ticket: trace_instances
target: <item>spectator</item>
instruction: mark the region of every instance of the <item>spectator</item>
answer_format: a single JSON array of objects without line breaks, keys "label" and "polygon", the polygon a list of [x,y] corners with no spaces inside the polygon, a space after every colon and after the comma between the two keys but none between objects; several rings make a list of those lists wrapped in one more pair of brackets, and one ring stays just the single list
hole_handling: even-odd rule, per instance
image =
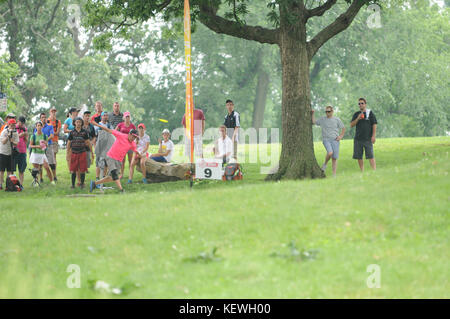
[{"label": "spectator", "polygon": [[[135,126],[131,121],[131,117],[130,112],[125,112],[123,116],[123,118],[124,122],[119,123],[116,128],[116,130],[122,133],[127,134],[132,130],[136,131],[136,127]],[[131,166],[131,162],[133,155],[133,151],[129,150],[127,154],[129,166]],[[125,157],[124,157],[122,165],[121,172],[120,176],[123,176],[123,173],[125,165]]]},{"label": "spectator", "polygon": [[55,107],[50,108],[50,115],[47,121],[47,123],[53,127],[54,135],[54,137],[50,140],[52,140],[52,144],[54,157],[54,164],[49,163],[55,181],[57,181],[56,170],[57,160],[57,156],[56,156],[59,150],[59,133],[60,135],[62,124],[61,126],[61,121],[56,118],[56,115],[57,111]]},{"label": "spectator", "polygon": [[0,127],[0,135],[4,129],[8,126],[8,120],[11,119],[16,119],[16,116],[12,113],[10,113],[6,116],[4,124]]},{"label": "spectator", "polygon": [[215,158],[222,159],[223,163],[228,163],[233,153],[233,145],[231,139],[227,136],[226,131],[226,126],[222,124],[219,128],[219,132],[220,136],[216,141],[215,143],[214,150],[213,148]]},{"label": "spectator", "polygon": [[363,152],[365,152],[366,159],[369,159],[370,164],[373,170],[376,170],[376,164],[373,149],[373,145],[376,140],[376,135],[377,121],[375,115],[371,110],[366,108],[367,101],[363,98],[360,98],[358,102],[359,107],[360,111],[354,113],[352,120],[350,124],[352,127],[356,126],[356,130],[354,140],[354,146],[353,159],[357,159],[361,171],[364,172]]},{"label": "spectator", "polygon": [[339,155],[339,151],[340,141],[343,137],[345,133],[345,128],[342,122],[339,118],[333,116],[334,112],[332,106],[327,106],[325,111],[327,116],[319,118],[317,121],[314,116],[315,111],[313,110],[311,111],[312,117],[312,123],[322,127],[322,134],[323,144],[327,152],[324,163],[321,169],[325,172],[327,165],[328,161],[332,158],[332,166],[333,176],[337,175],[336,174],[337,164],[337,160]]},{"label": "spectator", "polygon": [[17,145],[17,149],[18,153],[14,156],[14,164],[15,162],[14,171],[17,167],[19,174],[19,179],[21,184],[23,185],[24,177],[24,173],[26,169],[27,165],[27,153],[28,131],[25,122],[26,122],[25,117],[21,116],[18,119],[18,121],[16,129],[19,137],[19,141]]},{"label": "spectator", "polygon": [[[90,167],[94,159],[94,155],[95,154],[91,153],[91,149],[95,149],[96,139],[96,131],[94,125],[92,125],[89,121],[91,112],[86,110],[83,114],[83,124],[82,128],[88,132],[89,139],[91,144],[91,147],[87,147],[86,149],[87,169],[89,170]],[[93,120],[98,123],[96,119]],[[99,103],[101,102],[96,102]]]},{"label": "spectator", "polygon": [[134,167],[139,163],[143,177],[142,182],[147,185],[146,172],[146,168],[145,163],[148,157],[149,157],[148,150],[150,143],[150,138],[145,132],[146,128],[144,124],[142,123],[138,125],[138,131],[137,148],[137,152],[134,153],[131,165],[129,171],[129,175],[128,184],[132,183],[133,176],[134,172]]},{"label": "spectator", "polygon": [[48,136],[42,131],[43,123],[39,120],[36,124],[36,132],[32,136],[30,143],[31,152],[30,161],[34,168],[40,169],[41,164],[45,169],[47,171],[47,175],[52,185],[55,185],[51,171],[48,164],[48,160],[46,156],[45,151],[48,146],[48,140],[49,136]]},{"label": "spectator", "polygon": [[226,126],[227,130],[227,134],[233,142],[233,158],[237,160],[237,151],[239,140],[240,117],[240,115],[238,112],[234,111],[234,104],[232,100],[228,99],[227,101],[226,99],[226,106],[228,113],[225,117],[224,124]]},{"label": "spectator", "polygon": [[103,107],[102,102],[98,101],[95,104],[95,108],[96,112],[93,116],[92,115],[91,122],[94,121],[97,123],[99,123],[101,120],[101,115],[103,111]]},{"label": "spectator", "polygon": [[[78,117],[79,110],[75,108],[70,108],[68,114],[68,118],[65,120],[63,128],[63,132],[66,134],[68,134],[75,128],[74,125],[74,119]],[[70,168],[70,155],[68,151],[66,151],[66,158],[68,167]]]},{"label": "spectator", "polygon": [[[54,138],[54,133],[53,126],[47,124],[46,113],[41,113],[40,116],[40,122],[43,124],[42,131],[47,137],[47,146],[45,150],[45,154],[49,165],[51,168],[55,163],[55,156],[53,151],[52,140],[53,136]],[[40,180],[41,184],[43,182],[42,171],[42,165],[40,168]],[[36,133],[36,129],[35,128],[34,133]],[[53,176],[53,180],[55,180],[54,178]]]},{"label": "spectator", "polygon": [[120,106],[118,102],[114,102],[113,107],[113,112],[109,114],[109,122],[111,126],[112,129],[117,129],[117,125],[120,123],[124,121],[123,118],[123,113],[120,112]]},{"label": "spectator", "polygon": [[87,162],[86,149],[88,148],[93,156],[92,150],[92,146],[89,140],[89,134],[86,130],[82,128],[83,122],[83,118],[78,117],[74,120],[75,128],[69,134],[68,140],[67,153],[70,154],[70,168],[72,183],[72,189],[75,188],[75,184],[77,173],[78,171],[80,175],[80,188],[83,189],[84,188],[85,176],[87,169]]},{"label": "spectator", "polygon": [[162,141],[159,137],[158,139],[159,147],[158,153],[153,154],[149,157],[153,160],[157,162],[168,163],[170,163],[173,155],[174,150],[174,146],[173,142],[169,139],[170,137],[170,132],[168,129],[164,129],[162,133],[163,139]]},{"label": "spectator", "polygon": [[[205,117],[203,111],[200,109],[194,109],[193,113],[194,127],[194,153],[196,157],[203,158],[203,142],[202,138],[205,130]],[[190,159],[191,148],[190,139],[185,135],[185,155]],[[185,115],[183,115],[182,122],[183,127],[186,128],[186,122]]]},{"label": "spectator", "polygon": [[19,142],[19,136],[16,130],[16,120],[8,115],[8,121],[6,125],[0,134],[0,190],[4,189],[3,188],[4,174],[5,170],[7,173],[7,177],[12,174],[14,168],[13,149]]},{"label": "spectator", "polygon": [[68,113],[68,118],[65,120],[63,128],[63,132],[66,134],[69,134],[74,128],[74,124],[73,126],[74,119],[78,117],[79,110],[75,108],[71,108]]},{"label": "spectator", "polygon": [[[127,134],[114,130],[110,129],[105,126],[102,126],[102,129],[116,137],[116,139],[110,150],[108,152],[106,158],[106,163],[110,174],[106,177],[97,181],[90,181],[90,193],[98,185],[105,183],[114,181],[120,190],[123,194],[123,189],[120,180],[119,172],[121,169],[123,160],[126,154],[131,150],[134,152],[137,151],[135,140],[138,136],[136,130],[130,130]],[[94,122],[93,125],[100,126],[99,124]]]},{"label": "spectator", "polygon": [[112,128],[108,122],[109,113],[105,112],[102,112],[102,119],[99,124],[100,126],[94,126],[97,130],[97,139],[95,147],[96,163],[96,181],[106,176],[107,167],[106,162],[106,155],[109,150],[115,141],[115,137],[104,130],[102,130],[101,126],[106,126],[108,128]]}]

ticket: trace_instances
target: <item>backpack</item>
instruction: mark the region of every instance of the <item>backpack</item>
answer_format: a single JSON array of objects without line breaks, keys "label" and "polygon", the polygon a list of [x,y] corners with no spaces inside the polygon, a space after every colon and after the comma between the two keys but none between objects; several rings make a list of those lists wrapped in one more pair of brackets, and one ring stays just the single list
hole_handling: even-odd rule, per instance
[{"label": "backpack", "polygon": [[[36,136],[34,132],[32,138],[33,142],[33,145],[36,145]],[[47,139],[47,135],[45,134],[43,134],[45,142]],[[32,151],[33,149],[30,147],[30,155],[31,157]]]},{"label": "backpack", "polygon": [[23,188],[18,178],[14,175],[11,175],[7,177],[6,182],[6,186],[5,191],[14,192],[18,192],[22,191],[22,187]]},{"label": "backpack", "polygon": [[240,164],[236,163],[232,163],[226,165],[224,170],[223,181],[240,180],[244,179],[243,178],[242,170]]}]

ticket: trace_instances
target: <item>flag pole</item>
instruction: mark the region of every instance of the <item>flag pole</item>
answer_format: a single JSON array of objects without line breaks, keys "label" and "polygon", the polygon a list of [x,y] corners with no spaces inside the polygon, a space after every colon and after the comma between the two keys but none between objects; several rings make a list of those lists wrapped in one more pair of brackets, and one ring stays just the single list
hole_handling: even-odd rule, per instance
[{"label": "flag pole", "polygon": [[185,52],[186,76],[186,94],[185,115],[186,131],[185,133],[186,137],[190,139],[190,161],[191,165],[190,176],[190,187],[192,188],[193,184],[194,166],[194,123],[193,116],[194,104],[193,100],[192,79],[191,54],[191,26],[190,11],[189,0],[184,0],[184,30]]}]

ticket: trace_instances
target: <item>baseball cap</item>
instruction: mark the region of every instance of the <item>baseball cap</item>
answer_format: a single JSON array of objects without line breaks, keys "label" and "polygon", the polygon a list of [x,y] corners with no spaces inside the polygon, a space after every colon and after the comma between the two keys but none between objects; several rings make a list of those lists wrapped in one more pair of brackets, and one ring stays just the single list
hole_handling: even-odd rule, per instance
[{"label": "baseball cap", "polygon": [[56,111],[57,109],[55,107],[51,107],[50,109],[50,113],[52,111]]},{"label": "baseball cap", "polygon": [[167,133],[171,134],[169,133],[171,132],[167,129],[164,129],[162,132],[162,134]]},{"label": "baseball cap", "polygon": [[14,118],[10,118],[7,123],[9,124],[7,125],[16,124],[16,120]]},{"label": "baseball cap", "polygon": [[91,111],[87,110],[82,114],[91,114]]},{"label": "baseball cap", "polygon": [[127,117],[128,116],[132,117],[131,116],[130,111],[129,113],[128,111],[123,113],[123,118]]},{"label": "baseball cap", "polygon": [[10,113],[9,114],[8,113],[6,117],[13,118],[17,117],[14,115],[16,114]]},{"label": "baseball cap", "polygon": [[130,130],[129,134],[134,135],[132,136],[138,137],[138,133],[137,130],[133,129],[131,130]]},{"label": "baseball cap", "polygon": [[138,126],[138,128],[143,127],[145,130],[146,128],[146,127],[144,123],[140,123]]}]

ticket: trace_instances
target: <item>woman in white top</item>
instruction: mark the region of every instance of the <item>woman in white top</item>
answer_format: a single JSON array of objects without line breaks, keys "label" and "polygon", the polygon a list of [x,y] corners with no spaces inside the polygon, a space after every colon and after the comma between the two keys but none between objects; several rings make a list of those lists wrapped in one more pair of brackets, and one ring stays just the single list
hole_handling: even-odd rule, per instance
[{"label": "woman in white top", "polygon": [[138,125],[138,130],[139,136],[137,142],[137,154],[136,151],[133,155],[131,163],[129,170],[129,175],[128,184],[131,184],[132,182],[134,171],[135,166],[139,163],[143,177],[142,182],[147,185],[146,172],[146,168],[145,163],[148,157],[148,150],[150,143],[150,138],[145,132],[146,126],[142,123]]}]

